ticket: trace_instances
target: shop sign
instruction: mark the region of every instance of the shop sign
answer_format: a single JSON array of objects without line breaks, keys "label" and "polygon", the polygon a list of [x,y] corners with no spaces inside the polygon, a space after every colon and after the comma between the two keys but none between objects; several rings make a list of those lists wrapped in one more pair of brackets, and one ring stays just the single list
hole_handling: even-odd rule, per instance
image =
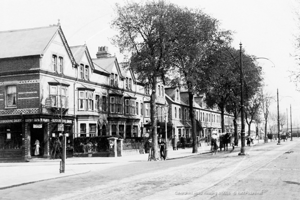
[{"label": "shop sign", "polygon": [[49,122],[49,119],[43,118],[36,118],[32,120],[35,122]]},{"label": "shop sign", "polygon": [[68,120],[64,119],[63,120],[59,119],[51,119],[51,122],[56,123],[62,123],[60,122],[64,123],[68,123],[71,124],[72,122],[72,120]]},{"label": "shop sign", "polygon": [[42,124],[33,124],[33,128],[42,128]]},{"label": "shop sign", "polygon": [[64,131],[64,125],[62,124],[58,124],[58,131]]},{"label": "shop sign", "polygon": [[50,108],[51,106],[51,99],[50,98],[46,98],[45,102],[45,106],[46,108]]},{"label": "shop sign", "polygon": [[0,120],[0,124],[13,123],[20,123],[21,121],[21,119],[11,119],[9,120]]}]

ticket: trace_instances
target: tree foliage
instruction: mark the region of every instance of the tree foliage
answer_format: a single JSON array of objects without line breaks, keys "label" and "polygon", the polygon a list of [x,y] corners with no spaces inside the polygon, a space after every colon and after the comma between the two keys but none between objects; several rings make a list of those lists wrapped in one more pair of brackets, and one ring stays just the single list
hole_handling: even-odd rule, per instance
[{"label": "tree foliage", "polygon": [[194,10],[185,8],[183,9],[179,9],[176,15],[175,20],[173,23],[172,30],[174,41],[172,48],[171,62],[177,72],[177,77],[173,79],[172,85],[180,85],[187,90],[189,96],[188,100],[190,120],[191,118],[193,145],[193,153],[196,153],[198,149],[197,147],[196,138],[197,137],[195,129],[196,125],[195,120],[195,115],[193,110],[194,104],[194,96],[197,91],[197,84],[203,80],[204,74],[202,68],[202,64],[206,59],[207,55],[216,44],[226,41],[222,38],[229,37],[229,31],[223,32],[218,29],[218,21],[199,10]]},{"label": "tree foliage", "polygon": [[137,79],[147,86],[151,88],[151,102],[150,106],[151,126],[151,131],[153,139],[155,158],[159,158],[158,151],[156,121],[156,88],[158,79],[165,81],[165,75],[170,68],[170,55],[172,44],[174,40],[171,30],[172,23],[174,20],[174,14],[178,11],[177,6],[160,1],[146,2],[145,4],[133,3],[129,3],[124,6],[117,5],[117,16],[111,25],[118,30],[118,35],[115,36],[114,41],[119,47],[122,52],[131,52],[129,67],[134,71],[137,76]]}]

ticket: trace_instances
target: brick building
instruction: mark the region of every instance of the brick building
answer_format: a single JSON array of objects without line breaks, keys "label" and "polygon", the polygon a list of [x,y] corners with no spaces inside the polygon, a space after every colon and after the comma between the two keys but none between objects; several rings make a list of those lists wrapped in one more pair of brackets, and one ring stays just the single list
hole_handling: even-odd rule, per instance
[{"label": "brick building", "polygon": [[[68,146],[72,146],[72,138],[77,137],[104,136],[108,135],[126,137],[141,137],[144,131],[144,123],[149,123],[150,115],[148,103],[143,101],[149,98],[142,84],[137,81],[131,70],[126,70],[123,65],[118,63],[117,58],[109,54],[106,47],[99,47],[96,58],[92,59],[86,45],[69,46],[60,26],[47,27],[0,32],[0,116],[0,159],[29,159],[34,156],[50,157],[53,139],[66,133]],[[35,140],[40,142],[39,154],[35,155]]]}]

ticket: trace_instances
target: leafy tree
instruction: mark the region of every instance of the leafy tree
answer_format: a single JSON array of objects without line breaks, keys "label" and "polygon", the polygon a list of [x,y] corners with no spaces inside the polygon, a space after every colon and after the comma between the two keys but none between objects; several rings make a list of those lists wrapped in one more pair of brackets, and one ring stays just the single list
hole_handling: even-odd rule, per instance
[{"label": "leafy tree", "polygon": [[151,88],[151,102],[150,106],[151,120],[151,135],[153,138],[155,157],[157,159],[159,158],[157,138],[157,119],[155,118],[156,114],[156,88],[158,79],[164,81],[165,75],[170,68],[170,49],[174,40],[172,37],[171,27],[173,26],[174,16],[178,9],[175,5],[166,3],[163,1],[154,2],[146,2],[145,4],[133,3],[129,3],[123,6],[117,5],[117,18],[112,22],[112,26],[117,29],[119,33],[115,36],[114,41],[119,47],[122,52],[131,52],[129,67],[137,74],[137,79],[147,86]]},{"label": "leafy tree", "polygon": [[229,31],[220,32],[218,28],[218,21],[205,14],[199,10],[193,10],[185,8],[180,8],[176,14],[175,20],[173,23],[172,30],[174,41],[171,60],[173,65],[178,73],[178,77],[173,80],[173,84],[182,84],[187,89],[188,95],[189,112],[192,128],[193,148],[192,152],[196,154],[198,150],[197,145],[197,137],[195,129],[196,127],[195,114],[193,109],[194,105],[194,96],[197,91],[197,83],[202,80],[206,80],[203,77],[202,65],[208,53],[215,45],[225,41],[221,39],[229,36]]},{"label": "leafy tree", "polygon": [[[237,119],[241,106],[240,101],[241,97],[240,78],[240,66],[238,61],[240,56],[240,51],[233,48],[227,47],[223,47],[212,53],[207,62],[208,66],[206,72],[208,79],[206,87],[206,102],[209,107],[214,107],[216,104],[221,112],[221,122],[222,132],[225,132],[224,119],[224,115],[225,111],[230,112],[234,114],[235,135],[237,139]],[[261,79],[261,68],[255,65],[251,56],[247,55],[243,52],[242,53],[243,69],[244,73],[243,80],[243,91],[245,91],[243,94],[245,105],[247,105],[247,103],[257,92],[260,87]]]}]

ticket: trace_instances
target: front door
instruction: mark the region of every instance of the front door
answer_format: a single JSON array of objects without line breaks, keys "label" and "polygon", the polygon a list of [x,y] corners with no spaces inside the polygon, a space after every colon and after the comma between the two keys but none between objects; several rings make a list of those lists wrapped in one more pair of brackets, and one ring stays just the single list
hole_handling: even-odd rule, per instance
[{"label": "front door", "polygon": [[44,152],[44,125],[32,125],[31,130],[31,156],[43,156]]}]

